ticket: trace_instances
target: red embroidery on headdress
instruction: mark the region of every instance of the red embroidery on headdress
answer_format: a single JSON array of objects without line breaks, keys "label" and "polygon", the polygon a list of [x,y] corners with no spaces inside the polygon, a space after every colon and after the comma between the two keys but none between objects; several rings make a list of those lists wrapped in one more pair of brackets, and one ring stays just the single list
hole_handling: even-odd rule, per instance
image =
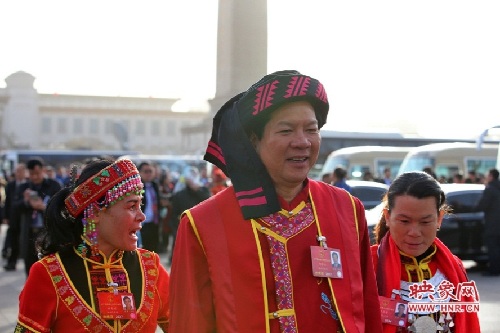
[{"label": "red embroidery on headdress", "polygon": [[132,161],[123,159],[116,162],[107,167],[81,184],[66,198],[65,203],[68,210],[72,216],[76,217],[92,202],[104,195],[107,191],[117,184],[126,179],[133,176],[138,176],[139,173],[135,165]]},{"label": "red embroidery on headdress", "polygon": [[91,191],[89,187],[87,186],[83,186],[81,189],[81,194],[83,198],[87,198],[90,194],[91,196]]},{"label": "red embroidery on headdress", "polygon": [[323,85],[320,83],[319,82],[315,95],[316,97],[326,103],[327,103],[327,95]]},{"label": "red embroidery on headdress", "polygon": [[251,115],[256,115],[263,110],[273,105],[272,104],[277,84],[280,82],[276,80],[270,83],[269,83],[257,88],[257,91],[255,100],[254,111]]},{"label": "red embroidery on headdress", "polygon": [[267,203],[267,200],[264,194],[263,187],[259,187],[252,190],[244,191],[240,191],[235,193],[238,200],[239,204],[241,207],[246,206],[253,206],[262,205]]},{"label": "red embroidery on headdress", "polygon": [[288,98],[296,96],[302,96],[306,95],[310,84],[310,79],[309,77],[299,76],[293,76],[288,84],[288,88],[284,97],[284,98]]},{"label": "red embroidery on headdress", "polygon": [[211,140],[210,142],[209,140],[208,146],[206,152],[210,154],[216,158],[223,164],[225,165],[226,163],[223,155],[222,150],[219,145],[215,142]]}]

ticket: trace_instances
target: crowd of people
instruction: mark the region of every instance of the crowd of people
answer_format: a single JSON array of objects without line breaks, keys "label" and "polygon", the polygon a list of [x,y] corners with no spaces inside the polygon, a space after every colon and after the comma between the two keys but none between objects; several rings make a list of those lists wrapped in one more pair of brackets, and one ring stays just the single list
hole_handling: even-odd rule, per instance
[{"label": "crowd of people", "polygon": [[[345,182],[350,179],[347,169],[342,166],[337,166],[332,172],[326,173],[321,176],[322,181],[347,190],[349,192],[351,191],[350,186]],[[390,185],[392,181],[392,172],[390,167],[385,167],[383,171],[383,175],[379,178],[374,176],[374,174],[369,170],[365,170],[362,175],[361,180],[366,181],[370,181],[382,183],[388,185]]]},{"label": "crowd of people", "polygon": [[[129,160],[96,159],[58,179],[55,169],[46,167],[39,159],[17,166],[14,178],[5,184],[5,219],[10,223],[5,255],[25,258],[27,280],[19,298],[19,314],[16,332],[112,332],[155,332],[158,326],[165,332],[415,332],[480,332],[477,312],[414,311],[410,304],[420,299],[410,293],[416,287],[458,286],[470,282],[461,262],[436,236],[448,208],[444,193],[433,176],[421,171],[404,173],[393,179],[387,173],[383,180],[390,187],[384,198],[385,207],[377,228],[377,244],[371,246],[363,205],[345,186],[346,170],[336,170],[328,182],[313,180],[307,176],[317,161],[321,140],[320,129],[327,121],[329,102],[324,86],[315,78],[288,70],[268,74],[244,91],[227,101],[214,116],[212,134],[203,157],[215,167],[211,174],[190,165],[176,179],[153,163],[146,161],[136,164]],[[478,208],[486,211],[492,201],[500,202],[497,171],[491,171],[489,195]],[[158,254],[169,249],[171,267],[169,272]],[[425,295],[427,301],[443,297],[439,290]],[[474,295],[468,294],[461,300],[448,297],[446,301],[474,301]],[[15,263],[9,261],[5,270],[16,270]]]},{"label": "crowd of people", "polygon": [[[6,179],[0,180],[0,189],[1,207],[0,214],[2,222],[8,226],[6,236],[2,243],[2,257],[5,261],[3,268],[7,271],[16,271],[18,259],[23,258],[25,262],[26,277],[31,266],[37,259],[36,252],[33,247],[34,241],[43,226],[42,216],[48,201],[57,192],[69,183],[69,170],[71,166],[60,166],[54,167],[45,163],[42,158],[34,158],[24,163],[19,163],[12,174]],[[171,172],[150,161],[146,161],[136,164],[145,187],[145,192],[141,208],[146,213],[146,219],[142,224],[138,242],[139,246],[158,253],[171,252],[175,238],[179,217],[183,210],[189,208],[215,194],[228,186],[230,181],[218,168],[214,168],[211,175],[207,177],[205,168],[200,170],[197,166],[186,166],[183,174],[177,177],[173,177]],[[199,198],[197,192],[202,192]],[[83,167],[77,163],[79,169]],[[189,174],[196,174],[192,178]]]},{"label": "crowd of people", "polygon": [[[469,170],[466,177],[462,172],[456,172],[449,179],[444,176],[438,176],[431,167],[426,167],[421,171],[423,171],[431,175],[441,184],[450,183],[460,183],[483,184],[487,183],[487,175],[475,171],[477,170]],[[347,171],[343,166],[338,166],[331,172],[322,174],[321,179],[324,182],[334,184],[339,187],[344,188],[349,191],[349,186],[344,182],[350,178]],[[372,181],[382,183],[389,185],[392,183],[393,177],[390,166],[383,169],[382,177],[375,177],[373,173],[369,170],[364,171],[361,179],[365,181]]]},{"label": "crowd of people", "polygon": [[38,259],[34,241],[44,228],[43,216],[48,202],[52,196],[62,188],[61,183],[51,178],[47,178],[44,164],[41,159],[34,158],[30,160],[25,164],[21,164],[17,165],[12,179],[8,181],[5,187],[5,200],[2,214],[4,223],[8,223],[8,229],[2,250],[2,256],[6,259],[7,263],[3,268],[7,271],[15,271],[18,258],[24,258],[26,276],[28,275],[30,268]]},{"label": "crowd of people", "polygon": [[427,167],[421,170],[429,174],[434,178],[440,183],[444,184],[449,183],[458,183],[479,184],[483,184],[487,183],[486,174],[476,172],[476,170],[469,170],[466,177],[463,173],[459,172],[454,173],[449,179],[441,175],[438,176],[433,170],[432,167]]}]

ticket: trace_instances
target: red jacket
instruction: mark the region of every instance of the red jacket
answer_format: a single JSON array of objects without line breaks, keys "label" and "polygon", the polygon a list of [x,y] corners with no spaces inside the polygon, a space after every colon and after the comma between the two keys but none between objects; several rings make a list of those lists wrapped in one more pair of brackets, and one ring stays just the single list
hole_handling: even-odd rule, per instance
[{"label": "red jacket", "polygon": [[[230,187],[184,213],[178,230],[170,281],[170,323],[169,332],[280,332],[278,321],[270,315],[276,308],[273,272],[270,265],[269,247],[264,234],[260,233],[251,220],[244,220],[236,200],[233,188]],[[315,222],[287,240],[287,252],[290,272],[292,277],[292,289],[297,332],[326,332],[327,328],[322,323],[331,322],[320,295],[323,290],[335,302],[339,310],[339,316],[345,332],[381,332],[382,328],[375,276],[373,272],[364,210],[359,200],[350,196],[347,192],[323,183],[308,181],[313,211],[319,222],[319,231]],[[328,246],[340,250],[343,260],[343,279],[316,278],[312,274],[310,246],[317,245],[316,237],[319,233],[326,236]]]}]

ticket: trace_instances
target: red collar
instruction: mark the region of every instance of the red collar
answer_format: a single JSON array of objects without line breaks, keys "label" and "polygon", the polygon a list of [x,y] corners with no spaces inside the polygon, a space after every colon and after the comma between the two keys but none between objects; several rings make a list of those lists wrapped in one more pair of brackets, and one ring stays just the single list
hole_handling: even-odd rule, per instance
[{"label": "red collar", "polygon": [[303,201],[305,202],[308,200],[309,190],[309,182],[307,178],[303,183],[303,187],[301,191],[297,194],[293,200],[289,203],[282,197],[278,195],[278,199],[281,207],[282,208],[289,211],[296,207],[299,204]]}]

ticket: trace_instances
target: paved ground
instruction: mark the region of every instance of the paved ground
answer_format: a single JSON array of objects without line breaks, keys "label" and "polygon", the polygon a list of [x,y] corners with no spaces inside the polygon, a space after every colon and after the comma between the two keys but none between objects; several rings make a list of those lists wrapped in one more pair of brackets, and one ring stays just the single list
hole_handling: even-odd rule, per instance
[{"label": "paved ground", "polygon": [[4,264],[2,261],[2,267],[0,273],[0,332],[2,333],[13,332],[17,318],[18,308],[18,295],[21,290],[25,280],[24,266],[19,264],[16,272],[6,272],[2,269]]}]

